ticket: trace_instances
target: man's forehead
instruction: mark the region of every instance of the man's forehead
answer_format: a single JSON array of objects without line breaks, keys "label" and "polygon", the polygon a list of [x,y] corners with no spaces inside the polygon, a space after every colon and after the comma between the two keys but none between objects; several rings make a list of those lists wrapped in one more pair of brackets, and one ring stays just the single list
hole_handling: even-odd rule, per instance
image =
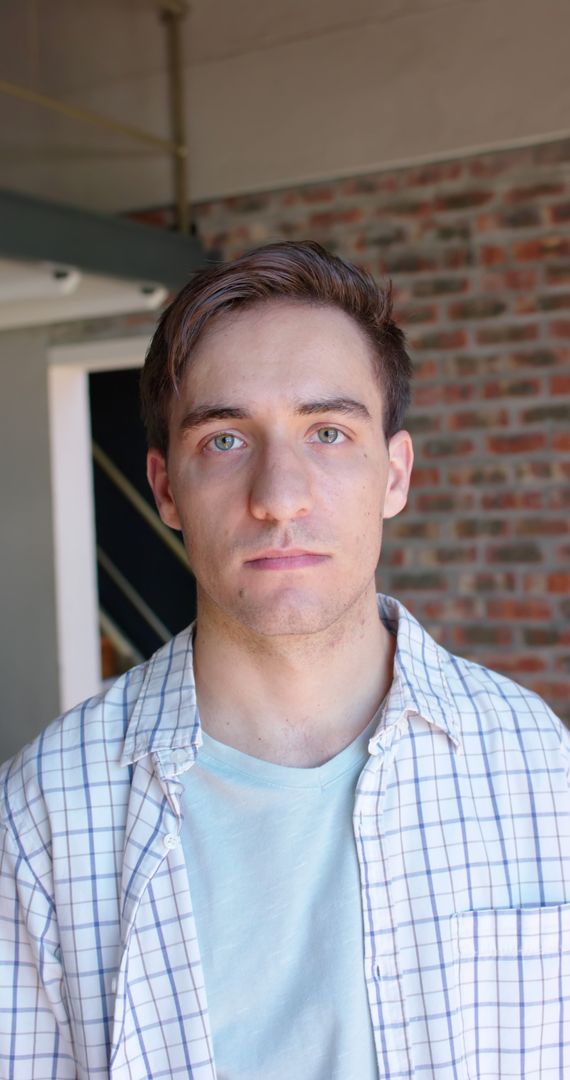
[{"label": "man's forehead", "polygon": [[327,396],[347,397],[355,383],[377,384],[376,362],[370,341],[355,321],[337,307],[271,300],[237,312],[229,312],[216,318],[204,331],[191,354],[183,381],[187,389],[202,396],[212,391],[217,399],[222,388],[239,392],[240,386],[262,390],[265,384],[269,391],[274,387],[291,399],[311,400]]}]

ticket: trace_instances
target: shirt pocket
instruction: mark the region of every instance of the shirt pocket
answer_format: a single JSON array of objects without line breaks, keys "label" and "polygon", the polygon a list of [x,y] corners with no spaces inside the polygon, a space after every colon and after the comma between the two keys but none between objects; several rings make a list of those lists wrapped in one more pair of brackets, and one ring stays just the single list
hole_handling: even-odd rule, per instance
[{"label": "shirt pocket", "polygon": [[466,1075],[472,1080],[515,1077],[527,1080],[560,1080],[570,1077],[570,908],[569,904],[462,912],[453,917],[459,977],[459,996],[465,1053]]}]

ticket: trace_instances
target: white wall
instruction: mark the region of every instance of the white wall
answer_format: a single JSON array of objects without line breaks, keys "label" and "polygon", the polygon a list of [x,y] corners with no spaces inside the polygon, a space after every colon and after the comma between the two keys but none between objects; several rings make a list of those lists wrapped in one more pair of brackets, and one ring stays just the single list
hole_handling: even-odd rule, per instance
[{"label": "white wall", "polygon": [[[566,0],[351,0],[270,0],[194,0],[187,26],[187,105],[190,142],[191,196],[197,200],[350,174],[422,160],[552,138],[570,132],[570,80],[568,73],[570,6]],[[20,78],[37,74],[43,88],[158,133],[168,134],[164,50],[160,27],[150,4],[60,3],[55,10],[63,22],[60,35],[52,4],[34,0],[46,23],[36,27],[36,66],[21,61]],[[17,130],[11,130],[11,151],[2,158],[3,184],[106,210],[169,203],[172,193],[169,163],[131,144],[44,115],[32,138],[30,106],[2,103],[0,114],[5,122],[17,115]]]},{"label": "white wall", "polygon": [[0,760],[4,760],[39,731],[59,710],[59,693],[53,533],[52,528],[50,460],[45,333],[41,331],[21,331],[0,334],[0,458],[2,465],[0,476],[0,585],[1,607],[0,632]]}]

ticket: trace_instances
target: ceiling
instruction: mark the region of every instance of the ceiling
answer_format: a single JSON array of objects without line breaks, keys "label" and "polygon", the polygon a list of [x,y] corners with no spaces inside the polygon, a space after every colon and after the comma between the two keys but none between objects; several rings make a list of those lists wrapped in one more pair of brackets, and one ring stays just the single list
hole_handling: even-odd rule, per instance
[{"label": "ceiling", "polygon": [[[189,197],[196,201],[355,174],[567,135],[570,112],[567,42],[570,37],[569,0],[190,0],[190,11],[183,24],[187,130],[190,154]],[[15,83],[169,139],[170,135],[166,47],[158,0],[1,0],[0,5],[0,80]],[[163,205],[173,202],[172,161],[161,151],[121,135],[91,127],[0,93],[0,187],[105,213]]]},{"label": "ceiling", "polygon": [[[66,94],[165,71],[166,63],[159,19],[159,0],[4,0],[0,8],[0,70],[4,79],[22,83],[50,94]],[[352,27],[372,25],[432,10],[474,4],[479,0],[310,0],[191,0],[189,13],[184,24],[184,48],[187,62],[193,66],[213,63]]]}]

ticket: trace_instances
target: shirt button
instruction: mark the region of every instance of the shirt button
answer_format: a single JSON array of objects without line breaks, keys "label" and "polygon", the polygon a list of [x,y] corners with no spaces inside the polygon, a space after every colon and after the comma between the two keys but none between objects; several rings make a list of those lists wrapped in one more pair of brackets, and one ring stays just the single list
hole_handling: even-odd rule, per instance
[{"label": "shirt button", "polygon": [[178,836],[173,833],[168,833],[164,835],[163,840],[164,847],[168,850],[176,848],[178,844],[179,840]]}]

